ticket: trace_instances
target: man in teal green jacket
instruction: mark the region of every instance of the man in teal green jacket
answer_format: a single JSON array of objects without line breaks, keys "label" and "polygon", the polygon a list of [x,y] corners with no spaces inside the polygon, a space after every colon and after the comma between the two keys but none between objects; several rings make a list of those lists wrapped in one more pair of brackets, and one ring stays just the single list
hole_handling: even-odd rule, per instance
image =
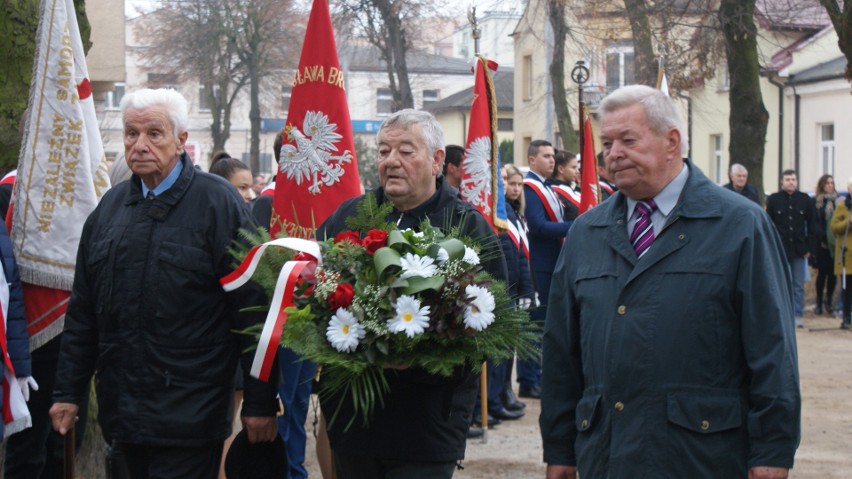
[{"label": "man in teal green jacket", "polygon": [[543,396],[540,420],[548,478],[631,478],[787,478],[800,437],[800,396],[791,294],[791,276],[775,229],[759,206],[710,182],[701,171],[681,156],[687,145],[684,130],[671,99],[648,86],[631,86],[618,90],[603,101],[601,137],[607,165],[619,190],[611,199],[575,220],[555,269],[547,318],[543,346]]}]

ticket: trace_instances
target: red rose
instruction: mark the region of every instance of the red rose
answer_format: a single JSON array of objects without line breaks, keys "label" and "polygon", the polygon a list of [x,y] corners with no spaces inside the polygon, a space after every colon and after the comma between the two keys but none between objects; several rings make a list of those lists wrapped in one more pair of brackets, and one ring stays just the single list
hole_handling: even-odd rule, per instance
[{"label": "red rose", "polygon": [[328,301],[332,311],[336,311],[339,308],[343,308],[351,306],[354,295],[354,288],[349,284],[343,283],[345,284],[338,284],[336,290],[329,296]]},{"label": "red rose", "polygon": [[358,232],[354,231],[346,231],[340,233],[336,235],[333,241],[336,244],[344,241],[348,241],[356,245],[360,245],[360,237]]},{"label": "red rose", "polygon": [[381,230],[370,230],[367,235],[362,241],[361,243],[365,248],[368,254],[372,255],[380,248],[387,245],[387,238],[388,234],[387,231]]}]

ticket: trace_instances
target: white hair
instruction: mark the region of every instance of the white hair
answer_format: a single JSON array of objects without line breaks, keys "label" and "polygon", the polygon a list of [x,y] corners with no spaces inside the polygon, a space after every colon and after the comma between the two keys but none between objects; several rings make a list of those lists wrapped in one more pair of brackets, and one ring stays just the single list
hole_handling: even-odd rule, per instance
[{"label": "white hair", "polygon": [[[434,154],[437,150],[444,150],[444,133],[440,124],[434,116],[430,113],[425,111],[412,109],[403,109],[394,113],[384,120],[379,129],[379,134],[391,127],[396,126],[407,129],[418,124],[424,137],[424,141],[429,151],[430,156]],[[379,135],[375,138],[379,142]]]},{"label": "white hair", "polygon": [[602,117],[619,110],[642,103],[650,129],[656,133],[662,135],[666,134],[671,128],[677,129],[680,134],[681,142],[681,154],[686,155],[689,149],[689,138],[673,100],[659,90],[643,85],[631,85],[617,89],[609,95],[600,103],[599,110]]},{"label": "white hair", "polygon": [[144,109],[155,106],[165,106],[172,123],[175,137],[177,137],[182,131],[186,131],[188,126],[188,103],[185,97],[180,93],[173,89],[168,88],[166,89],[143,89],[135,91],[125,95],[122,99],[120,105],[120,109],[123,119],[128,109]]},{"label": "white hair", "polygon": [[735,163],[730,166],[729,173],[730,174],[732,175],[738,173],[748,173],[748,171],[743,165],[738,163]]}]

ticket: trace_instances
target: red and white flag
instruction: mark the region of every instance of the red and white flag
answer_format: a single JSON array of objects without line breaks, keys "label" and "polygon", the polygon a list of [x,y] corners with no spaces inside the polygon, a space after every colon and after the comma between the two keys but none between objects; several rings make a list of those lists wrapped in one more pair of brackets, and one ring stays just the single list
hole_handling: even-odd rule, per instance
[{"label": "red and white flag", "polygon": [[597,172],[597,166],[591,124],[589,118],[585,118],[584,125],[584,133],[583,150],[581,156],[581,190],[580,197],[579,214],[583,214],[600,202],[600,187]]},{"label": "red and white flag", "polygon": [[29,114],[22,143],[13,202],[10,234],[24,289],[25,310],[32,351],[48,342],[61,332],[64,325],[64,316],[73,281],[77,250],[84,222],[110,186],[83,48],[72,0],[42,0],[34,73],[30,89]]},{"label": "red and white flag", "polygon": [[351,123],[344,85],[344,78],[340,68],[327,0],[314,0],[306,31],[298,69],[293,85],[283,138],[273,204],[275,209],[270,230],[273,237],[280,231],[291,237],[312,238],[316,228],[345,200],[360,194],[360,179],[356,162]]},{"label": "red and white flag", "polygon": [[497,63],[478,56],[475,68],[474,94],[471,108],[465,156],[461,164],[462,176],[459,188],[460,196],[475,207],[486,219],[495,231],[505,230],[508,226],[500,170],[497,136],[497,111],[495,94],[491,71],[497,69]]}]

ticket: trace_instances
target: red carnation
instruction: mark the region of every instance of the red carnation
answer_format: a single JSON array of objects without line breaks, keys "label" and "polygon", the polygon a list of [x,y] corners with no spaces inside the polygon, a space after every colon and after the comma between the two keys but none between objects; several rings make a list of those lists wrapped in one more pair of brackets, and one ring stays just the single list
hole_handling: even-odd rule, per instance
[{"label": "red carnation", "polygon": [[352,303],[354,295],[354,289],[350,284],[346,283],[342,284],[338,284],[336,290],[329,296],[328,301],[332,311],[336,311],[339,308],[344,308],[350,306]]},{"label": "red carnation", "polygon": [[361,243],[365,248],[368,254],[372,255],[380,248],[386,246],[388,233],[384,230],[370,230],[365,238],[363,239]]},{"label": "red carnation", "polygon": [[359,233],[355,231],[346,231],[340,233],[336,235],[333,241],[336,244],[344,241],[348,241],[354,244],[359,245],[361,244],[360,239]]}]

